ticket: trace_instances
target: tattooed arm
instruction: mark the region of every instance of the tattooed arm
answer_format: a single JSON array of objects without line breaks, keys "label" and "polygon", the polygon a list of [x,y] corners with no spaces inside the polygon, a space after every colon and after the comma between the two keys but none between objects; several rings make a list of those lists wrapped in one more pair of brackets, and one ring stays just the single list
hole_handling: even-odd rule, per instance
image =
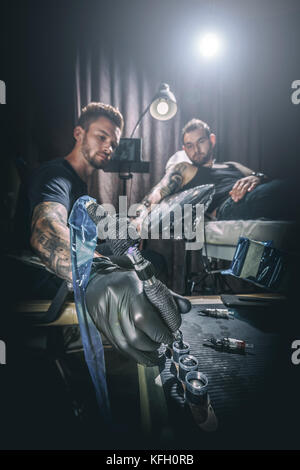
[{"label": "tattooed arm", "polygon": [[31,246],[44,263],[48,269],[55,273],[59,277],[72,282],[72,276],[70,252],[70,232],[67,223],[68,214],[66,209],[62,204],[54,202],[42,202],[36,206],[33,213],[31,229]]},{"label": "tattooed arm", "polygon": [[134,225],[139,229],[142,222],[147,215],[151,210],[151,204],[158,204],[166,197],[178,191],[192,179],[197,171],[196,167],[186,162],[182,162],[168,168],[167,172],[160,182],[155,186],[151,190],[143,199],[137,209],[137,217],[133,221]]},{"label": "tattooed arm", "polygon": [[[72,270],[70,250],[70,231],[67,224],[68,218],[67,210],[64,205],[57,202],[42,202],[34,208],[31,225],[31,236],[30,240],[31,246],[49,270],[53,272],[59,277],[72,283]],[[101,254],[95,252],[94,256],[101,257]]]}]

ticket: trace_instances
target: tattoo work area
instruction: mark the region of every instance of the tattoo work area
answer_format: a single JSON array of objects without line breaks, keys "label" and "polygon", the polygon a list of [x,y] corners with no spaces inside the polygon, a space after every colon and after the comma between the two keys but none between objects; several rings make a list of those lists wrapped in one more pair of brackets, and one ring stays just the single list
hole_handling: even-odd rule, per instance
[{"label": "tattoo work area", "polygon": [[[62,204],[54,202],[43,202],[36,206],[33,213],[31,231],[31,245],[34,250],[48,269],[59,277],[72,282],[72,272],[70,252],[70,232],[67,223],[68,216],[67,210]],[[166,197],[180,190],[194,175],[194,167],[187,163],[183,162],[171,167],[159,183],[146,195],[137,209],[137,217],[132,220],[138,232],[142,222],[151,210],[151,204],[159,204]]]},{"label": "tattoo work area", "polygon": [[67,209],[61,204],[53,202],[42,202],[34,210],[32,221],[31,244],[33,248],[49,270],[53,272],[59,277],[71,281],[72,279],[72,274],[70,252],[70,233],[67,224]]},{"label": "tattoo work area", "polygon": [[155,186],[152,189],[143,199],[140,206],[137,209],[137,218],[132,222],[139,227],[142,221],[148,214],[151,210],[151,204],[158,204],[166,197],[180,190],[194,175],[194,171],[191,164],[183,162],[175,165],[170,168],[160,182]]}]

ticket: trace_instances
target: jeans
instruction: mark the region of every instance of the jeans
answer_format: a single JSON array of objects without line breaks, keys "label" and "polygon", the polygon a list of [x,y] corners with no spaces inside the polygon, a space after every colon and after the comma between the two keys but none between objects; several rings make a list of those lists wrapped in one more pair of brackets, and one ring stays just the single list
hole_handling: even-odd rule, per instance
[{"label": "jeans", "polygon": [[275,180],[259,185],[250,192],[246,193],[244,197],[236,203],[229,196],[222,205],[217,209],[217,220],[236,220],[240,219],[245,220],[264,218],[274,220],[291,220],[295,219],[296,199],[289,181],[284,180]]}]

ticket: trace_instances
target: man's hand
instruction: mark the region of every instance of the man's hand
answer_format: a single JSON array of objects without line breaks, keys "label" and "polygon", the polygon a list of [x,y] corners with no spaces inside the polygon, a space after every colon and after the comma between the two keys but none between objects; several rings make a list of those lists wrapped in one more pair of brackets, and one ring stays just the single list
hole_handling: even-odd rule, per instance
[{"label": "man's hand", "polygon": [[232,189],[229,193],[234,202],[237,202],[243,198],[247,192],[250,192],[257,186],[261,183],[261,181],[259,177],[251,175],[252,176],[247,176],[238,180],[234,185]]}]

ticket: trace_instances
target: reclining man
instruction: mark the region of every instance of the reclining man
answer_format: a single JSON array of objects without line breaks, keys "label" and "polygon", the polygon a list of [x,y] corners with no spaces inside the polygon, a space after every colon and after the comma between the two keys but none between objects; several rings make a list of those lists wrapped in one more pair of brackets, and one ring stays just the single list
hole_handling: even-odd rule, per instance
[{"label": "reclining man", "polygon": [[180,190],[186,190],[200,185],[209,184],[215,184],[215,193],[206,215],[219,220],[257,219],[261,217],[278,220],[285,220],[293,218],[293,214],[291,205],[292,199],[287,200],[289,189],[288,182],[281,180],[269,181],[268,177],[261,173],[256,173],[239,163],[231,161],[216,164],[212,154],[216,143],[216,136],[211,131],[208,125],[199,119],[193,119],[184,126],[182,133],[183,150],[177,152],[167,161],[165,177],[145,196],[139,209],[140,214],[136,222],[139,226],[150,208],[151,204],[157,204],[165,197]]},{"label": "reclining man", "polygon": [[[119,143],[123,126],[123,118],[119,111],[112,106],[100,103],[91,103],[83,109],[73,133],[76,142],[72,151],[64,158],[51,161],[41,166],[32,176],[29,195],[32,214],[31,233],[31,246],[49,270],[57,277],[72,283],[72,270],[70,252],[70,231],[68,225],[68,217],[76,200],[87,193],[87,183],[93,173],[105,167]],[[92,273],[93,278],[87,288],[86,299],[88,309],[96,325],[119,350],[134,358],[138,362],[149,366],[157,361],[157,351],[161,343],[169,343],[173,341],[171,332],[160,316],[158,312],[143,293],[142,284],[128,262],[121,266],[95,251]]]}]

